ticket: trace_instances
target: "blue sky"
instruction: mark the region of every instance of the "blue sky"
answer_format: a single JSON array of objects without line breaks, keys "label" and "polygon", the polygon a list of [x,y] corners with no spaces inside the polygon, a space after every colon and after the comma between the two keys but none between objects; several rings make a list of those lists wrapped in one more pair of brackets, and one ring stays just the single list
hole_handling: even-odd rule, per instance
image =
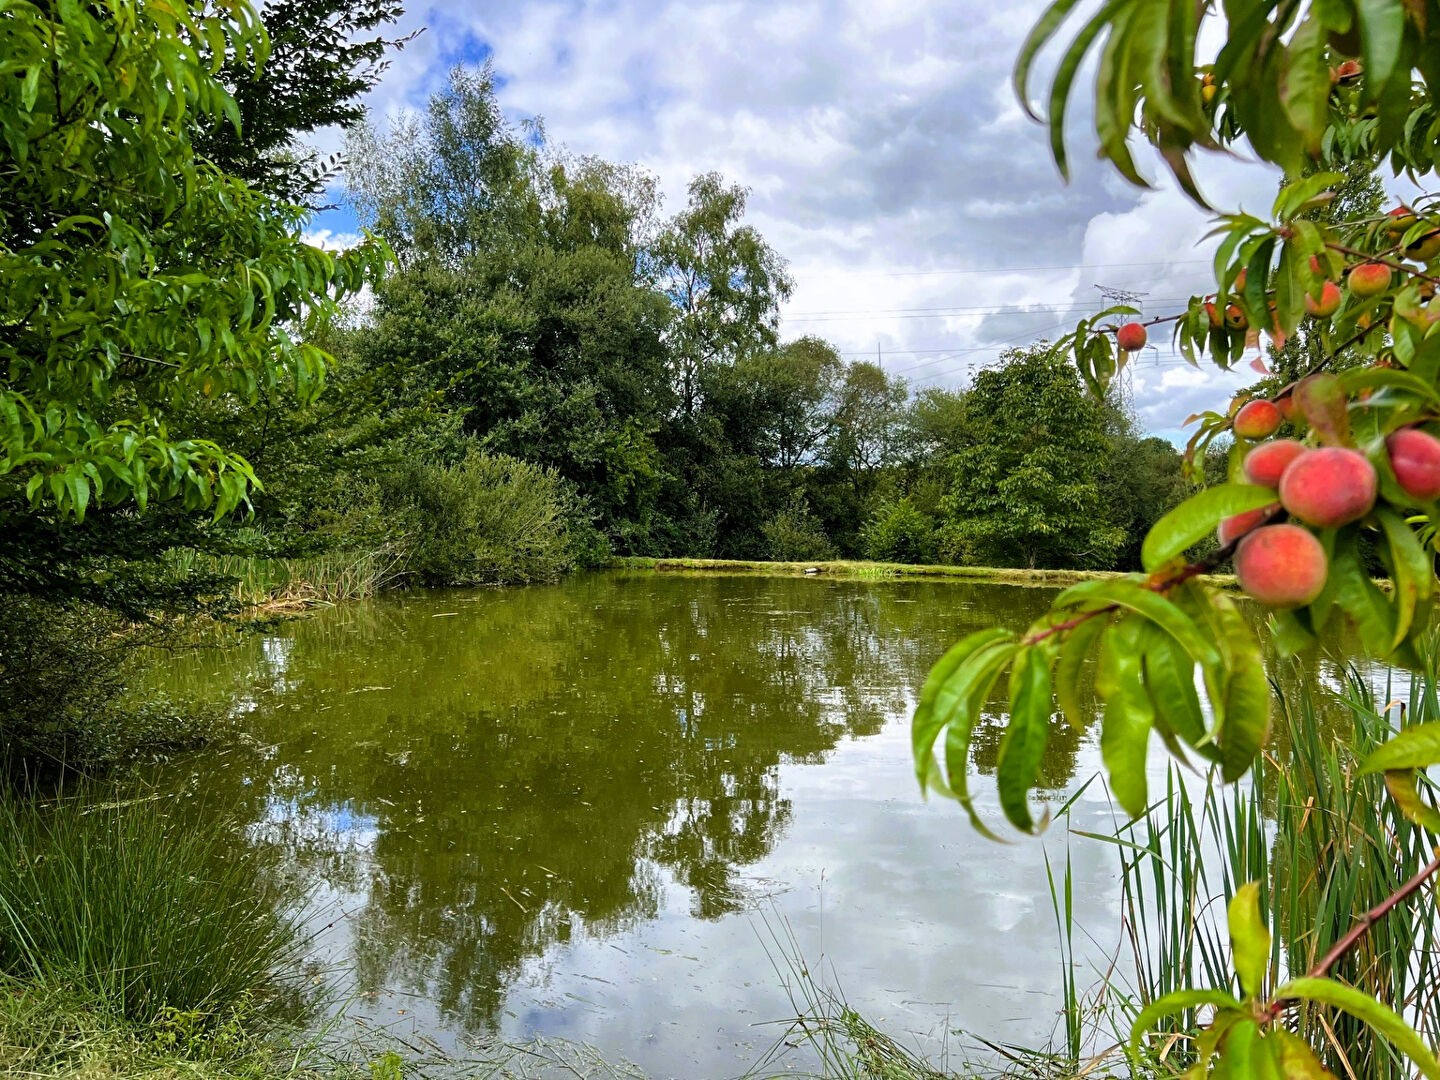
[{"label": "blue sky", "polygon": [[[786,335],[819,334],[850,355],[877,356],[916,386],[959,385],[1007,345],[1063,333],[1098,302],[1098,284],[1144,292],[1147,315],[1178,311],[1184,297],[1206,288],[1209,248],[1198,245],[1208,220],[1170,187],[1136,190],[1096,163],[1079,108],[1071,145],[1077,173],[1066,187],[1049,160],[1043,130],[1022,116],[1008,81],[1019,40],[1041,9],[1033,0],[1000,5],[968,0],[942,4],[927,0],[490,0],[486,4],[440,3],[408,12],[404,29],[426,28],[396,59],[368,102],[377,123],[423,104],[452,66],[493,60],[503,105],[516,117],[542,117],[550,140],[572,152],[641,165],[657,176],[669,213],[681,207],[689,177],[713,169],[751,189],[750,219],[789,262],[798,287],[783,312]],[[1176,438],[1185,415],[1224,404],[1252,375],[1185,368],[1162,335],[1134,370],[1135,408],[1145,428]],[[1201,164],[1202,182],[1217,207],[1265,212],[1274,194],[1276,176],[1241,160],[1214,158]],[[333,243],[356,230],[355,216],[347,207],[318,216],[313,227]]]}]

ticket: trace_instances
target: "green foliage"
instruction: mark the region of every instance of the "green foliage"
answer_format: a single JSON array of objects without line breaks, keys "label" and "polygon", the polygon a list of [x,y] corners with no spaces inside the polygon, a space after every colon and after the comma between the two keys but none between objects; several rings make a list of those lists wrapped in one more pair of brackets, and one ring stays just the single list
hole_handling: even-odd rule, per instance
[{"label": "green foliage", "polygon": [[[937,664],[921,696],[912,731],[919,781],[956,797],[979,824],[967,788],[968,742],[994,681],[1010,668],[1009,717],[1000,750],[1017,764],[997,771],[1001,807],[1015,828],[1035,829],[1027,798],[1055,699],[1068,717],[1078,709],[1085,658],[1098,649],[1093,688],[1103,710],[1100,746],[1113,794],[1132,819],[1148,807],[1145,769],[1152,730],[1181,762],[1198,755],[1226,783],[1251,769],[1269,740],[1270,691],[1259,641],[1232,601],[1197,579],[1235,552],[1240,583],[1257,598],[1277,601],[1267,628],[1282,655],[1325,641],[1349,623],[1370,652],[1411,668],[1429,663],[1435,641],[1426,636],[1436,584],[1434,491],[1389,440],[1406,429],[1428,430],[1440,404],[1440,308],[1434,298],[1440,267],[1440,222],[1433,193],[1377,218],[1369,163],[1385,155],[1422,187],[1435,171],[1440,85],[1440,22],[1433,4],[1406,5],[1397,0],[1210,6],[1119,1],[1089,13],[1056,65],[1047,113],[1053,156],[1066,172],[1065,112],[1079,67],[1097,48],[1094,121],[1103,156],[1138,185],[1133,133],[1150,142],[1191,197],[1203,203],[1190,172],[1190,151],[1240,142],[1288,174],[1267,217],[1224,213],[1216,222],[1215,294],[1194,299],[1174,321],[1176,344],[1193,364],[1203,355],[1228,369],[1266,334],[1280,355],[1299,331],[1305,346],[1270,405],[1237,422],[1243,399],[1202,416],[1189,448],[1192,461],[1234,432],[1227,479],[1166,512],[1141,544],[1143,574],[1070,588],[1023,636],[996,629],[970,635]],[[1129,1045],[1137,1053],[1148,1030],[1171,1015],[1211,1009],[1209,1024],[1195,1037],[1190,1076],[1327,1076],[1306,1027],[1297,1035],[1278,1020],[1290,1008],[1329,1015],[1325,1030],[1369,1031],[1406,1063],[1402,1074],[1440,1075],[1440,1062],[1401,1012],[1428,1020],[1429,998],[1385,1001],[1387,985],[1352,986],[1331,976],[1356,953],[1368,927],[1414,895],[1440,868],[1438,858],[1384,896],[1305,973],[1292,954],[1290,981],[1269,991],[1272,949],[1261,906],[1262,881],[1230,894],[1230,955],[1239,984],[1211,965],[1198,989],[1190,972],[1136,1018]],[[1384,772],[1394,811],[1425,827],[1440,825],[1440,816],[1421,793],[1422,770],[1440,760],[1428,723],[1407,729],[1359,771]],[[1322,466],[1248,484],[1246,453],[1284,417],[1310,448],[1327,448]],[[1117,309],[1084,321],[1062,342],[1098,398],[1126,358],[1107,341]],[[1055,0],[1032,31],[1016,65],[1016,86],[1026,107],[1033,62],[1074,11],[1074,0]],[[1209,555],[1187,566],[1183,557],[1226,518],[1277,504],[1273,514]],[[1348,847],[1337,856],[1342,865],[1387,859],[1389,845],[1377,829],[1380,853]],[[1409,942],[1387,959],[1397,987],[1416,958]],[[1371,579],[1365,552],[1377,552],[1393,585],[1386,593]],[[1431,441],[1411,431],[1404,439],[1420,455]],[[934,754],[942,736],[947,751],[943,781]],[[1380,1059],[1371,1054],[1362,1075],[1379,1075]],[[1306,587],[1274,588],[1288,574]],[[1272,540],[1249,547],[1255,529]],[[1285,533],[1266,529],[1288,515]],[[1210,708],[1200,707],[1196,672]],[[1281,537],[1306,543],[1286,552]]]},{"label": "green foliage", "polygon": [[338,296],[357,291],[380,267],[384,249],[372,242],[339,259],[297,240],[302,213],[248,188],[195,155],[187,134],[199,117],[238,119],[235,103],[215,75],[228,56],[241,65],[263,62],[267,40],[248,3],[230,4],[222,14],[197,14],[148,0],[112,0],[101,7],[12,5],[0,31],[0,51],[12,76],[0,84],[0,144],[11,167],[0,169],[0,230],[8,239],[0,264],[0,492],[81,519],[93,504],[138,506],[173,498],[222,516],[245,503],[256,481],[248,461],[194,431],[171,430],[176,405],[206,396],[251,402],[262,388],[288,386],[303,399],[319,391],[325,355],[304,338],[331,314]]},{"label": "green foliage", "polygon": [[474,452],[452,467],[415,461],[387,478],[386,502],[407,535],[403,571],[426,585],[515,584],[555,580],[574,565],[576,555],[570,529],[579,512],[571,488],[554,471],[511,458]]},{"label": "green foliage", "polygon": [[397,0],[273,0],[264,5],[263,19],[270,46],[263,67],[248,66],[239,58],[227,57],[219,76],[233,95],[240,126],[206,121],[191,137],[197,152],[228,174],[288,202],[313,202],[333,175],[337,160],[324,160],[301,144],[301,136],[332,126],[350,128],[365,115],[358,99],[376,84],[389,64],[386,53],[406,43],[372,34],[404,13]]},{"label": "green foliage", "polygon": [[835,557],[835,549],[819,521],[811,511],[803,496],[797,496],[787,506],[776,513],[762,525],[761,531],[767,546],[766,557],[772,560],[784,562],[797,561],[826,561]]},{"label": "green foliage", "polygon": [[215,709],[183,708],[163,699],[133,700],[124,691],[146,663],[146,648],[175,644],[178,633],[165,625],[137,624],[109,609],[82,601],[46,602],[14,596],[0,608],[0,754],[0,776],[19,771],[98,770],[198,745],[214,735],[223,721]]},{"label": "green foliage", "polygon": [[1125,538],[1121,530],[1107,521],[1101,485],[1108,458],[1107,417],[1103,407],[1083,393],[1074,369],[1042,347],[1006,352],[999,368],[980,372],[965,399],[966,428],[951,462],[953,487],[942,505],[947,521],[943,543],[947,554],[986,565],[1041,567],[1110,566]]},{"label": "green foliage", "polygon": [[934,562],[936,555],[936,522],[917,509],[908,496],[896,500],[883,502],[875,508],[865,525],[863,532],[866,558],[878,561],[921,564]]},{"label": "green foliage", "polygon": [[[1192,148],[1216,149],[1244,138],[1261,158],[1296,175],[1307,161],[1342,147],[1349,155],[1390,156],[1394,167],[1429,173],[1435,166],[1436,105],[1440,103],[1440,66],[1435,59],[1436,26],[1426,6],[1407,6],[1398,0],[1341,0],[1335,2],[1206,7],[1115,2],[1092,14],[1070,42],[1056,68],[1046,113],[1053,155],[1065,174],[1064,117],[1076,74],[1088,53],[1100,49],[1093,124],[1104,156],[1133,183],[1144,184],[1126,138],[1135,129],[1158,150],[1181,185],[1199,201],[1187,159]],[[1029,112],[1029,77],[1036,57],[1074,11],[1074,0],[1056,0],[1037,23],[1022,50],[1015,72],[1016,91]],[[1346,58],[1358,58],[1364,78],[1338,77],[1333,68]],[[1211,41],[1223,41],[1216,56]]]},{"label": "green foliage", "polygon": [[0,972],[38,984],[69,986],[136,1022],[161,1023],[178,1013],[216,1020],[267,997],[279,1005],[277,976],[298,963],[301,953],[299,931],[289,915],[297,896],[250,859],[234,859],[225,826],[200,827],[173,817],[179,810],[148,798],[104,804],[69,792],[57,801],[6,795],[0,802],[0,826],[8,840],[0,849]]}]

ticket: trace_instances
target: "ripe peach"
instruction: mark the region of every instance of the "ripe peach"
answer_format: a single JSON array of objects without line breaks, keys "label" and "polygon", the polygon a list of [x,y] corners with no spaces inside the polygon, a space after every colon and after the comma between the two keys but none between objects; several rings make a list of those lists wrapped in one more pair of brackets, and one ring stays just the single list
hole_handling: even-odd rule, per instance
[{"label": "ripe peach", "polygon": [[1309,314],[1321,318],[1328,318],[1334,314],[1340,306],[1342,299],[1342,293],[1339,287],[1334,282],[1326,281],[1322,287],[1319,300],[1307,294],[1305,298],[1305,306]]},{"label": "ripe peach", "polygon": [[1125,323],[1119,327],[1116,334],[1117,344],[1120,349],[1129,352],[1137,351],[1145,346],[1147,339],[1146,327],[1138,323]]},{"label": "ripe peach", "polygon": [[1417,219],[1412,209],[1402,204],[1387,212],[1385,227],[1386,231],[1397,240],[1411,227],[1416,223]]},{"label": "ripe peach", "polygon": [[1323,589],[1328,569],[1324,550],[1318,539],[1306,529],[1292,524],[1278,524],[1258,529],[1242,538],[1234,558],[1235,570],[1241,586],[1249,595],[1268,606],[1284,608],[1303,606],[1315,600]]},{"label": "ripe peach", "polygon": [[1301,424],[1305,422],[1292,391],[1276,399],[1277,408],[1279,409],[1284,420],[1292,424]]},{"label": "ripe peach", "polygon": [[1231,304],[1225,309],[1224,319],[1226,327],[1233,331],[1245,330],[1248,326],[1248,318],[1238,305]]},{"label": "ripe peach", "polygon": [[1258,509],[1245,512],[1222,520],[1217,529],[1218,540],[1222,547],[1227,545],[1237,538],[1246,534],[1264,522],[1280,508],[1279,502]]},{"label": "ripe peach", "polygon": [[1292,439],[1282,439],[1264,443],[1256,447],[1247,454],[1243,463],[1243,473],[1250,483],[1273,488],[1277,487],[1286,468],[1307,449],[1302,443]]},{"label": "ripe peach", "polygon": [[1249,439],[1263,439],[1274,433],[1280,425],[1283,419],[1277,405],[1267,400],[1260,399],[1250,401],[1239,410],[1233,421],[1233,430],[1237,436]]},{"label": "ripe peach", "polygon": [[1204,307],[1210,324],[1212,328],[1221,328],[1225,323],[1224,316],[1213,301],[1206,301]]},{"label": "ripe peach", "polygon": [[1307,451],[1290,463],[1281,478],[1279,492],[1282,505],[1295,518],[1316,527],[1336,527],[1358,520],[1366,515],[1376,502],[1377,478],[1374,468],[1364,456],[1356,450],[1340,447],[1325,447]]},{"label": "ripe peach", "polygon": [[1391,465],[1401,488],[1408,494],[1425,502],[1440,498],[1440,440],[1416,428],[1407,428],[1395,432],[1386,439]]},{"label": "ripe peach", "polygon": [[1230,289],[1234,292],[1243,292],[1245,287],[1248,275],[1248,269],[1242,268],[1237,275]]},{"label": "ripe peach", "polygon": [[1380,295],[1389,288],[1392,276],[1391,268],[1383,264],[1370,262],[1358,265],[1351,270],[1349,277],[1349,287],[1356,296],[1368,298]]}]

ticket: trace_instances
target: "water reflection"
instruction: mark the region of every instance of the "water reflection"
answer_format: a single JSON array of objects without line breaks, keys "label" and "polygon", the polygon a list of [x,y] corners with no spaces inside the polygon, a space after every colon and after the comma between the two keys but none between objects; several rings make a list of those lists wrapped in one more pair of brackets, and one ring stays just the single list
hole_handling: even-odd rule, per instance
[{"label": "water reflection", "polygon": [[[907,943],[938,936],[960,951],[984,958],[1006,932],[1049,942],[1049,912],[1034,910],[1040,850],[1000,849],[976,840],[950,807],[921,807],[911,779],[905,727],[913,697],[933,660],[957,637],[997,622],[1023,627],[1049,605],[1049,591],[957,584],[607,575],[526,590],[433,593],[335,609],[179,662],[168,673],[170,693],[227,697],[248,714],[258,741],[252,749],[184,762],[177,777],[247,819],[254,842],[280,846],[291,866],[346,912],[323,940],[349,971],[364,1001],[395,992],[413,994],[425,1026],[473,1035],[608,1026],[615,1039],[653,1040],[659,1020],[645,1017],[643,977],[656,981],[657,1009],[679,1009],[677,971],[733,981],[724,995],[700,979],[697,1026],[717,1031],[748,1010],[781,1015],[768,960],[732,917],[759,896],[832,875],[831,923],[868,936],[853,948],[879,992],[981,995],[975,980],[955,986],[950,954],[918,957]],[[1041,782],[1058,795],[1096,768],[1091,737],[1056,721]],[[1005,993],[973,1014],[1014,1013],[1015,996],[1052,982],[1049,953],[1032,962],[996,954],[985,982],[1003,982]],[[654,1050],[658,1070],[699,1076],[739,1070],[738,1037],[726,1026],[708,1066]],[[1002,724],[999,711],[975,735],[973,760],[981,773],[993,772]],[[1112,888],[1103,851],[1087,866],[1098,906]],[[602,998],[630,1010],[623,1025],[605,1004],[599,1021],[572,1016]],[[577,970],[562,978],[555,960],[560,954]],[[809,920],[809,901],[786,914]],[[1100,803],[1077,811],[1105,817]]]}]

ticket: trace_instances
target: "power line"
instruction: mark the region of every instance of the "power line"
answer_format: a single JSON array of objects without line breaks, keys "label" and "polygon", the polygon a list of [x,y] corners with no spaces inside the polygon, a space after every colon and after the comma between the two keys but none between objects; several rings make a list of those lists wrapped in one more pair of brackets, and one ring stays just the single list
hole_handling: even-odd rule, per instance
[{"label": "power line", "polygon": [[[1097,311],[1093,303],[1081,301],[1070,301],[1062,304],[1025,306],[1012,305],[990,305],[972,306],[942,305],[926,307],[908,306],[883,309],[857,309],[849,308],[795,312],[782,312],[782,319],[789,321],[829,321],[833,319],[879,318],[919,316],[946,317],[950,315],[1000,315],[1045,313],[1067,311]],[[1188,303],[1192,296],[1165,297],[1151,300],[1152,304],[1169,304]]]},{"label": "power line", "polygon": [[847,271],[843,270],[806,272],[805,278],[842,276],[859,277],[899,277],[945,275],[993,274],[1071,270],[1084,270],[1132,267],[1175,266],[1201,264],[1210,265],[1214,261],[1210,259],[1188,259],[1181,260],[1121,262],[1101,264],[1059,264],[1034,266],[978,268],[940,268],[911,271]]}]

